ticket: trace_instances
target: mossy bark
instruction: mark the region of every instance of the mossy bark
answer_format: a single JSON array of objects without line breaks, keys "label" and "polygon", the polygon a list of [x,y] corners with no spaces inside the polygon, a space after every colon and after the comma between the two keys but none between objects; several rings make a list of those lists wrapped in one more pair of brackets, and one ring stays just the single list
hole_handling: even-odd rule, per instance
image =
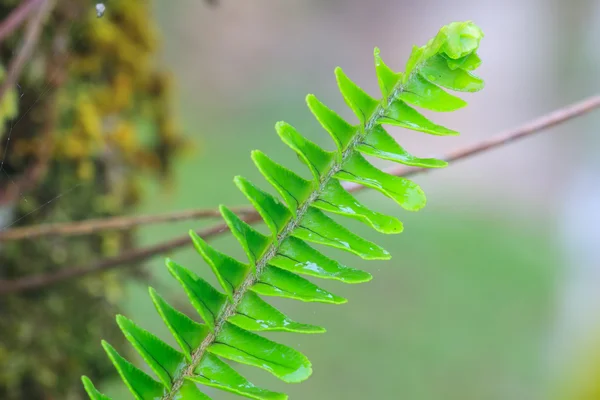
[{"label": "mossy bark", "polygon": [[[104,16],[98,20],[93,4],[85,0],[58,0],[47,21],[37,48],[19,80],[0,107],[0,157],[6,152],[0,178],[0,227],[71,221],[125,214],[140,201],[139,177],[143,175],[166,179],[172,161],[182,146],[182,139],[172,116],[170,79],[155,63],[157,34],[147,1],[112,1]],[[81,399],[80,375],[84,372],[96,380],[102,380],[114,371],[98,345],[101,338],[108,339],[119,348],[124,341],[114,321],[124,280],[121,273],[114,272],[68,283],[39,292],[10,295],[0,299],[0,399]],[[66,268],[118,253],[134,245],[133,231],[65,238],[59,236],[0,244],[0,280]],[[2,44],[0,54],[4,71],[21,44],[22,29]],[[4,19],[19,2],[15,0],[0,0],[0,19]]]}]

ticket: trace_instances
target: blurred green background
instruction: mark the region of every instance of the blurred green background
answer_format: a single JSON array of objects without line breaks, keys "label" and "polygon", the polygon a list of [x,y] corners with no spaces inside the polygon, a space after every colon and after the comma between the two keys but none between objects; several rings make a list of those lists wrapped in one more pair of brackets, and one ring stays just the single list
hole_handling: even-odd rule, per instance
[{"label": "blurred green background", "polygon": [[[555,128],[552,132],[415,178],[428,195],[428,207],[417,213],[407,213],[374,192],[362,192],[357,198],[380,211],[399,216],[406,226],[402,235],[380,236],[358,224],[343,223],[392,252],[393,259],[368,263],[335,251],[328,252],[348,265],[370,271],[374,280],[357,286],[325,282],[322,286],[350,300],[343,306],[306,304],[284,300],[272,301],[294,319],[327,327],[326,335],[267,335],[304,352],[313,363],[314,375],[303,384],[283,385],[261,371],[243,367],[238,369],[254,383],[289,393],[292,399],[393,399],[528,400],[561,398],[562,388],[578,377],[597,324],[599,252],[596,227],[598,196],[598,116]],[[195,0],[153,0],[162,42],[161,64],[174,74],[177,90],[177,110],[186,137],[194,144],[194,153],[179,159],[175,166],[173,182],[168,188],[146,177],[140,177],[145,193],[136,215],[196,208],[245,205],[244,198],[231,182],[238,173],[270,189],[251,163],[250,150],[260,149],[287,166],[303,172],[301,164],[278,139],[272,126],[280,119],[289,122],[310,139],[330,149],[333,145],[303,103],[306,93],[313,93],[348,119],[352,118],[335,86],[333,67],[341,65],[350,77],[371,93],[378,93],[371,54],[374,46],[380,47],[383,59],[396,70],[401,70],[413,44],[422,45],[443,25],[456,20],[474,20],[486,34],[480,53],[484,62],[479,74],[487,81],[483,93],[464,96],[470,107],[450,115],[435,115],[435,120],[461,132],[459,138],[437,138],[398,129],[390,130],[403,146],[420,156],[436,155],[486,137],[585,96],[600,86],[600,80],[592,73],[597,51],[600,10],[596,1],[500,1],[290,1],[219,1],[215,7]],[[148,282],[170,302],[193,315],[184,294],[164,268],[164,256],[142,263],[149,278],[128,283],[121,304],[124,314],[170,343],[174,342],[157,315],[147,293]],[[138,246],[151,245],[210,223],[189,221],[138,229]],[[214,276],[193,249],[186,248],[167,255],[215,284]],[[218,248],[243,260],[241,248],[227,234],[212,241]],[[122,384],[115,378],[99,385],[105,393],[119,399],[128,397]],[[576,387],[566,399],[600,399]],[[236,397],[209,389],[206,393],[220,399]]]}]

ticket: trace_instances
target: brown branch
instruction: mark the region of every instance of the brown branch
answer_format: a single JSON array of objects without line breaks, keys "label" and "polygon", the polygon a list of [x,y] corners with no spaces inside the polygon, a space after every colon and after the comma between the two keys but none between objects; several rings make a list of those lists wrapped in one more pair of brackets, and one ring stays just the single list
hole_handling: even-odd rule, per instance
[{"label": "brown branch", "polygon": [[[144,261],[158,254],[170,251],[191,244],[190,238],[186,235],[159,244],[141,249],[132,250],[118,256],[106,259],[90,264],[57,271],[10,280],[0,281],[0,295],[22,292],[43,288],[71,279],[116,268],[126,263],[130,266],[135,262]],[[515,129],[506,131],[478,143],[450,152],[442,158],[448,161],[455,161],[467,158],[473,155],[502,146],[580,116],[600,107],[600,96],[595,96],[553,112]],[[401,166],[388,169],[386,172],[398,176],[407,176],[430,171],[432,169],[423,169]],[[215,226],[199,232],[199,235],[206,239],[216,236],[229,230],[225,224],[219,224]],[[246,222],[253,223],[262,221],[256,212],[244,216]],[[365,188],[358,185],[347,185],[348,191],[359,191]]]},{"label": "brown branch", "polygon": [[1,102],[7,90],[16,84],[26,63],[31,56],[36,46],[42,31],[43,24],[46,18],[51,11],[54,5],[54,0],[42,0],[39,5],[36,11],[32,16],[28,24],[24,35],[23,44],[17,54],[11,62],[5,79],[0,87],[0,102]]},{"label": "brown branch", "polygon": [[[585,99],[549,113],[535,119],[519,127],[503,131],[491,137],[474,144],[457,149],[444,155],[440,158],[448,162],[462,160],[489,150],[506,145],[518,140],[532,135],[553,127],[570,120],[588,113],[600,107],[600,95],[595,95]],[[396,166],[385,170],[390,174],[398,176],[406,176],[429,171],[426,169],[421,169],[403,166]],[[346,188],[351,191],[360,190],[359,185],[353,183]]]},{"label": "brown branch", "polygon": [[[195,219],[206,218],[214,218],[222,216],[218,210],[210,209],[193,209],[155,215],[131,216],[91,219],[72,223],[52,223],[21,227],[0,231],[0,242],[5,241],[28,239],[32,239],[38,237],[59,235],[63,236],[84,235],[92,234],[107,230],[127,230],[142,225],[172,222]],[[247,208],[242,208],[234,209],[235,212],[242,215],[250,214],[254,214],[253,209]]]},{"label": "brown branch", "polygon": [[[45,236],[56,235],[66,236],[92,234],[105,230],[126,230],[137,226],[149,224],[172,222],[194,219],[220,217],[219,211],[214,209],[194,209],[155,215],[128,217],[118,217],[98,219],[66,223],[46,224],[16,228],[0,231],[0,242],[4,241],[28,239]],[[591,111],[599,106],[599,95],[587,99],[546,115],[516,129],[506,131],[484,140],[474,145],[462,148],[447,154],[441,158],[449,162],[465,158],[531,134],[553,126]],[[405,176],[426,170],[398,165],[385,171],[397,176]],[[249,207],[234,209],[238,214],[249,215],[255,214],[254,208]],[[362,190],[363,186],[353,183],[344,183],[344,187],[350,191]]]},{"label": "brown branch", "polygon": [[29,17],[30,13],[34,11],[44,0],[27,0],[20,5],[11,12],[0,24],[0,43],[17,30],[25,20]]},{"label": "brown branch", "polygon": [[[18,279],[12,281],[0,280],[0,295],[32,290],[53,285],[60,282],[94,273],[103,272],[125,265],[131,266],[136,262],[147,260],[157,254],[164,253],[189,244],[190,240],[188,235],[184,235],[171,240],[141,249],[135,249],[114,257],[107,258],[91,264],[87,264],[48,273],[44,273]],[[225,232],[229,230],[226,224],[221,223],[211,227],[197,232],[202,238],[207,239]],[[254,223],[260,221],[260,216],[256,215],[251,215],[241,219],[249,223]]]}]

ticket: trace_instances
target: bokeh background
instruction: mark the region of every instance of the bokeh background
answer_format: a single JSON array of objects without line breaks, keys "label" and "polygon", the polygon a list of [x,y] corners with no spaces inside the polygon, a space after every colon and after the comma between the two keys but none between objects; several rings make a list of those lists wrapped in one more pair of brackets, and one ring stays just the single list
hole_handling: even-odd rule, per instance
[{"label": "bokeh background", "polygon": [[[428,207],[417,213],[404,212],[377,193],[361,192],[359,199],[381,211],[400,216],[406,226],[402,235],[383,237],[353,223],[348,226],[391,251],[393,260],[366,263],[337,252],[335,256],[349,265],[367,269],[375,276],[372,282],[356,286],[323,283],[326,288],[350,299],[343,307],[280,301],[274,302],[295,319],[325,326],[329,332],[320,336],[268,335],[303,351],[314,364],[312,379],[298,385],[283,385],[259,370],[240,368],[255,383],[288,392],[293,399],[450,399],[471,400],[600,399],[600,134],[600,115],[595,113],[512,145],[452,164],[449,168],[414,177],[428,195]],[[246,204],[231,179],[239,173],[267,187],[250,160],[250,150],[261,149],[288,166],[300,166],[274,133],[274,123],[284,119],[312,140],[332,148],[328,137],[313,119],[303,100],[311,92],[346,118],[353,118],[336,88],[333,70],[338,65],[368,92],[378,93],[372,58],[373,47],[378,45],[387,64],[401,71],[413,45],[423,45],[443,25],[453,21],[472,19],[486,33],[479,53],[484,63],[477,73],[487,81],[483,92],[464,96],[470,106],[455,113],[435,115],[435,121],[462,132],[460,137],[439,138],[400,129],[389,129],[403,146],[419,156],[436,155],[485,138],[599,91],[600,2],[592,0],[460,1],[359,0],[219,1],[214,5],[195,0],[154,0],[148,24],[155,24],[162,49],[154,54],[156,65],[172,74],[174,84],[173,109],[192,151],[176,157],[169,183],[140,173],[140,201],[125,211],[130,214],[147,214],[195,208]],[[163,255],[135,266],[141,272],[120,288],[111,306],[172,343],[147,294],[148,282],[170,301],[191,312],[183,293],[165,269]],[[136,246],[155,244],[205,226],[206,222],[189,221],[138,229],[135,233]],[[192,249],[186,248],[167,255],[214,283],[209,269]],[[128,397],[115,374],[105,374],[100,388],[117,399]],[[217,247],[241,258],[242,252],[226,234],[213,241]],[[68,292],[69,283],[47,289],[57,296]],[[90,19],[91,29],[100,29],[107,19]],[[97,341],[86,347],[86,352],[104,352]],[[66,317],[59,323],[68,327],[82,323]],[[106,1],[107,16],[120,0]],[[229,399],[235,396],[207,391],[216,398]],[[49,385],[45,399],[57,398]],[[2,359],[5,368],[12,360]]]}]

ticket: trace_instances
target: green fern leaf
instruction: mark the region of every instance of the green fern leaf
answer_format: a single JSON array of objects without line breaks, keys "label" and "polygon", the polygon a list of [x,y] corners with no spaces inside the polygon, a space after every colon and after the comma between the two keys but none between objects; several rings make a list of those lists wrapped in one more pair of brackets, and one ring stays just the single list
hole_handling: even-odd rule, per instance
[{"label": "green fern leaf", "polygon": [[[239,261],[215,249],[194,233],[190,232],[194,246],[213,272],[224,292],[220,292],[194,273],[168,259],[167,268],[181,285],[202,320],[197,322],[172,307],[151,288],[150,295],[158,312],[181,348],[181,353],[124,317],[118,316],[117,321],[123,332],[157,377],[158,382],[124,359],[106,342],[103,346],[135,399],[185,400],[208,399],[196,385],[207,386],[253,399],[275,400],[286,399],[287,395],[256,387],[227,364],[224,359],[264,369],[285,382],[301,382],[310,376],[312,368],[309,360],[296,350],[269,340],[253,332],[276,331],[303,333],[323,333],[325,328],[294,321],[264,300],[261,296],[277,296],[308,302],[340,304],[347,300],[319,287],[301,275],[350,283],[368,282],[372,277],[367,272],[345,266],[324,255],[307,243],[340,249],[354,254],[366,260],[390,258],[390,254],[379,246],[358,236],[328,216],[332,214],[357,220],[379,232],[390,234],[400,233],[404,227],[398,219],[369,209],[345,190],[340,181],[349,181],[375,189],[411,212],[425,206],[426,198],[420,187],[408,179],[387,174],[367,161],[366,155],[411,166],[437,168],[448,165],[442,160],[412,156],[385,131],[383,125],[397,126],[434,135],[457,135],[455,131],[436,124],[425,117],[412,106],[440,112],[454,111],[467,105],[464,101],[444,90],[472,92],[483,89],[483,81],[471,73],[482,63],[476,53],[483,34],[471,21],[447,25],[425,46],[413,48],[404,72],[395,72],[383,62],[378,48],[374,53],[376,75],[383,98],[378,100],[366,93],[339,68],[334,70],[340,91],[359,121],[356,126],[346,121],[311,94],[306,99],[308,107],[336,144],[336,151],[328,151],[305,138],[289,124],[280,121],[275,128],[282,141],[299,157],[313,177],[308,181],[257,150],[252,152],[252,159],[261,173],[281,197],[282,201],[241,176],[234,177],[235,184],[256,209],[269,229],[271,235],[262,235],[225,206],[220,207],[221,214],[247,256],[247,262]],[[92,400],[107,400],[87,378],[83,377],[83,385]]]},{"label": "green fern leaf", "polygon": [[161,297],[156,292],[152,287],[148,290],[158,312],[186,356],[188,362],[192,362],[192,353],[202,342],[209,335],[209,330],[207,326],[196,322],[184,314],[175,309],[171,306]]},{"label": "green fern leaf", "polygon": [[371,280],[371,275],[366,272],[344,266],[333,260],[325,256],[301,240],[293,237],[289,237],[281,244],[276,255],[270,261],[271,264],[288,271],[326,279],[338,280],[347,283],[362,283]]},{"label": "green fern leaf", "polygon": [[325,329],[317,326],[295,322],[265,301],[254,292],[248,292],[241,301],[234,314],[230,317],[229,322],[249,331],[275,331],[305,333],[320,333],[325,332]]},{"label": "green fern leaf", "polygon": [[160,380],[164,386],[170,389],[175,378],[179,374],[179,370],[185,366],[184,359],[184,355],[180,353],[150,333],[142,329],[130,320],[120,315],[117,318],[117,322],[127,339],[138,352]]},{"label": "green fern leaf", "polygon": [[211,398],[202,392],[200,390],[194,382],[187,378],[183,382],[181,387],[178,391],[178,398],[188,400],[211,400]]},{"label": "green fern leaf", "polygon": [[220,389],[253,399],[264,400],[274,400],[287,399],[286,394],[269,391],[255,386],[238,373],[226,363],[222,361],[217,357],[211,354],[207,354],[202,360],[195,371],[195,376],[188,378],[195,382]]},{"label": "green fern leaf", "polygon": [[215,340],[208,348],[209,352],[230,360],[264,369],[285,382],[289,383],[302,381],[309,377],[312,371],[310,361],[303,355],[297,351],[284,345],[276,343],[263,337],[247,331],[232,324],[225,322]]},{"label": "green fern leaf", "polygon": [[389,234],[400,233],[403,229],[402,223],[396,218],[373,211],[363,205],[344,189],[342,185],[336,180],[330,180],[321,192],[319,196],[311,206],[336,214],[359,220],[367,225],[380,232]]},{"label": "green fern leaf", "polygon": [[92,382],[88,377],[84,376],[83,375],[82,380],[83,384],[86,391],[91,400],[111,400],[109,397],[103,394],[96,389]]},{"label": "green fern leaf", "polygon": [[402,73],[396,72],[394,71],[386,65],[380,56],[380,52],[379,48],[375,48],[374,53],[376,73],[378,79],[378,83],[383,97],[388,98],[398,83],[402,78]]},{"label": "green fern leaf", "polygon": [[377,126],[372,131],[356,148],[360,153],[383,159],[393,161],[402,164],[410,166],[429,168],[440,168],[448,166],[445,161],[431,158],[425,159],[413,156],[404,149],[387,133],[383,127]]},{"label": "green fern leaf", "polygon": [[342,304],[348,301],[323,289],[303,278],[286,270],[271,266],[267,266],[250,290],[258,294],[269,296],[275,296],[294,299],[306,302],[318,302],[336,304]]},{"label": "green fern leaf", "polygon": [[226,223],[246,253],[247,257],[254,267],[261,256],[270,244],[270,237],[263,235],[241,219],[234,213],[222,204],[220,207],[220,211]]},{"label": "green fern leaf", "polygon": [[260,215],[271,231],[272,237],[276,240],[279,233],[291,217],[291,213],[287,209],[280,201],[273,196],[263,191],[250,182],[246,179],[240,176],[235,176],[234,181],[242,193],[248,198],[252,205],[256,208]]},{"label": "green fern leaf", "polygon": [[197,312],[212,331],[214,330],[220,311],[226,302],[226,296],[215,289],[207,282],[192,272],[181,266],[171,260],[166,261],[168,270],[176,280],[180,283]]},{"label": "green fern leaf", "polygon": [[189,231],[190,235],[192,239],[194,246],[198,252],[212,269],[223,289],[224,289],[230,300],[233,300],[233,296],[235,289],[241,285],[248,274],[250,270],[249,266],[238,261],[218,251],[209,245],[193,231]]},{"label": "green fern leaf", "polygon": [[307,105],[315,117],[323,127],[330,135],[336,144],[338,149],[338,153],[344,152],[356,136],[356,127],[351,125],[332,110],[330,109],[321,102],[313,95],[308,95],[306,98]]},{"label": "green fern leaf", "polygon": [[259,151],[252,151],[252,157],[254,162],[267,181],[276,189],[286,202],[288,209],[294,217],[297,217],[297,211],[301,205],[305,203],[311,194],[315,192],[316,187],[312,182],[304,179],[290,170],[273,161],[263,153]]},{"label": "green fern leaf", "polygon": [[103,341],[102,344],[106,352],[126,385],[134,396],[136,400],[153,400],[160,397],[166,393],[165,387],[160,383],[156,381],[122,357],[109,343]]},{"label": "green fern leaf", "polygon": [[335,159],[335,152],[330,152],[326,151],[314,143],[305,138],[301,135],[290,125],[284,122],[280,122],[276,124],[276,130],[284,143],[297,153],[300,158],[310,170],[314,177],[316,184],[325,177],[326,173],[330,168]]}]

